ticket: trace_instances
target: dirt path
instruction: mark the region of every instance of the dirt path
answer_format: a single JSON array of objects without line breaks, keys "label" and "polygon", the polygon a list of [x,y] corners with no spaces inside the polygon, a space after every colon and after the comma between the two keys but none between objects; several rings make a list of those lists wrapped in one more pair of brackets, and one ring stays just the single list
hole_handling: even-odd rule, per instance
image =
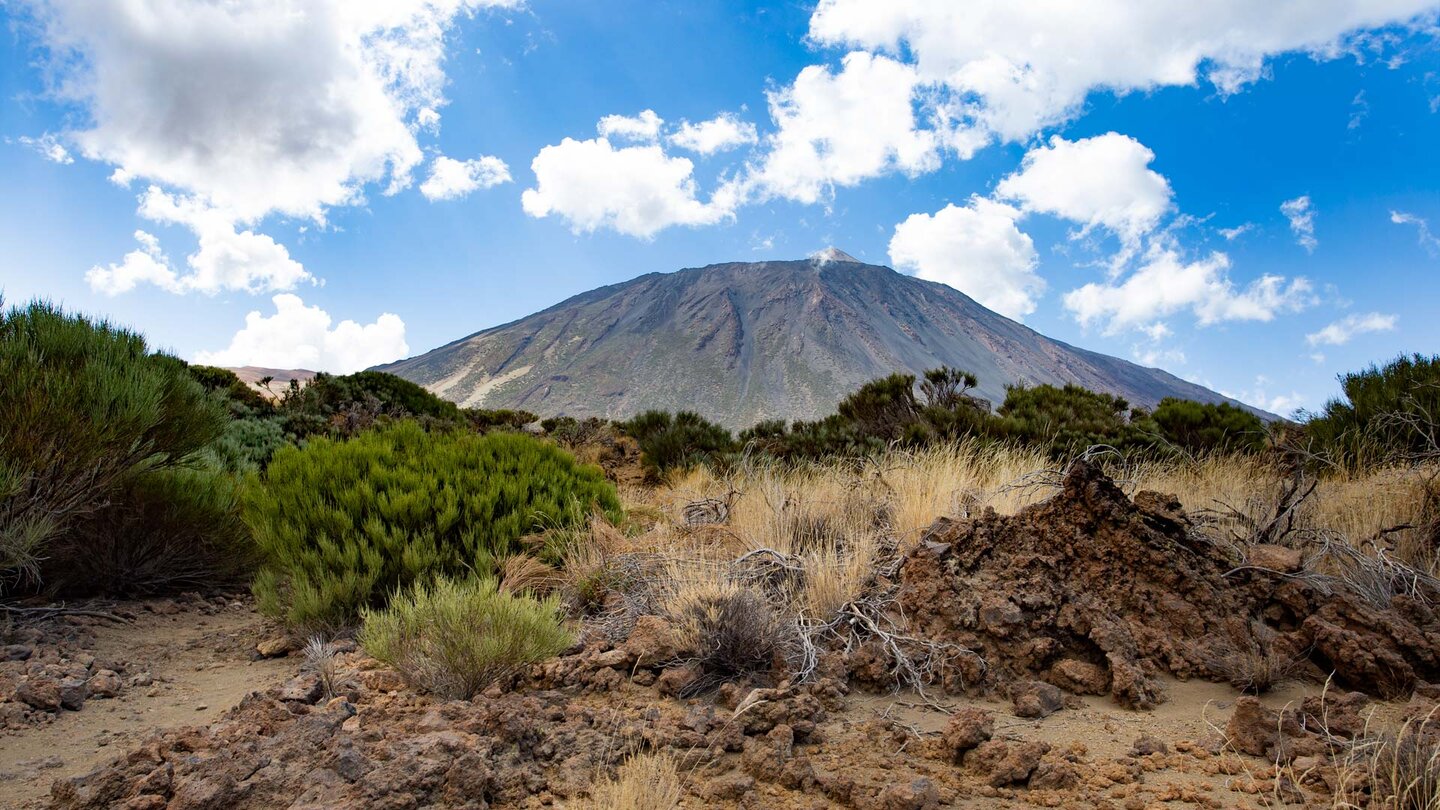
[{"label": "dirt path", "polygon": [[117,698],[89,698],[80,711],[63,711],[45,717],[46,722],[28,728],[0,731],[0,790],[5,808],[43,807],[54,779],[82,774],[128,748],[154,730],[213,722],[248,692],[269,687],[298,671],[294,659],[251,660],[251,653],[262,632],[261,620],[248,603],[234,602],[210,614],[191,605],[165,602],[125,606],[135,619],[127,624],[96,623],[90,630],[94,637],[82,648],[98,660],[124,662],[127,687]]}]

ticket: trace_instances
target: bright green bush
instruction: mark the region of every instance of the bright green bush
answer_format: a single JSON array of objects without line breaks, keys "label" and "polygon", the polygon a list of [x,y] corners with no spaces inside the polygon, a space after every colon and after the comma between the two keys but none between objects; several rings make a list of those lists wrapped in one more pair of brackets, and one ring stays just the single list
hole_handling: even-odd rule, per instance
[{"label": "bright green bush", "polygon": [[431,584],[421,583],[393,597],[385,609],[365,609],[359,641],[369,655],[394,667],[415,686],[446,698],[465,699],[527,665],[556,655],[574,643],[574,635],[560,622],[560,598],[555,595],[543,600],[500,592],[494,577],[474,577],[460,581],[442,578]]},{"label": "bright green bush", "polygon": [[414,421],[404,420],[345,441],[315,437],[303,449],[282,448],[247,493],[245,514],[265,561],[254,586],[262,610],[297,626],[338,627],[352,622],[362,608],[381,606],[392,592],[435,577],[492,573],[495,559],[520,551],[519,538],[541,530],[579,525],[598,509],[617,522],[622,518],[617,494],[598,468],[578,465],[568,453],[536,438],[503,432],[481,435],[449,431],[427,432]]},{"label": "bright green bush", "polygon": [[35,574],[39,559],[49,556],[49,547],[82,521],[113,505],[123,488],[133,486],[137,477],[181,466],[223,431],[227,417],[223,402],[208,394],[178,359],[150,353],[143,339],[133,332],[70,314],[44,301],[0,313],[0,489],[0,577],[20,571]]}]

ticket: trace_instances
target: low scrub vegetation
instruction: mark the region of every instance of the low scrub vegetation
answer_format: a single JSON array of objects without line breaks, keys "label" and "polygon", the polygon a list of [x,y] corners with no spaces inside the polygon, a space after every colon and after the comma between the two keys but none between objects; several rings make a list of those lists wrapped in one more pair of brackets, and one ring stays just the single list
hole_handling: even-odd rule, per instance
[{"label": "low scrub vegetation", "polygon": [[559,597],[543,599],[501,591],[493,577],[481,576],[458,581],[442,578],[430,583],[421,583],[395,595],[387,607],[364,611],[359,641],[369,654],[393,667],[415,686],[443,697],[465,699],[531,663],[554,656],[571,645],[575,637],[559,622]]},{"label": "low scrub vegetation", "polygon": [[428,431],[411,420],[366,432],[348,441],[314,438],[303,449],[287,448],[278,453],[247,497],[245,515],[265,559],[254,588],[263,610],[295,626],[336,628],[352,621],[362,608],[380,606],[391,593],[437,576],[492,575],[499,559],[522,550],[519,539],[538,531],[582,525],[596,509],[618,522],[621,508],[613,488],[596,468],[579,466],[566,452],[532,437],[506,433],[479,435],[442,430]]},{"label": "low scrub vegetation", "polygon": [[1011,386],[998,409],[970,393],[978,381],[971,373],[943,366],[921,375],[895,374],[866,383],[839,403],[835,414],[813,421],[765,420],[741,432],[735,441],[726,430],[693,413],[648,412],[620,425],[621,429],[639,440],[646,464],[657,474],[698,465],[733,463],[743,452],[793,463],[874,456],[893,446],[915,449],[968,440],[1037,448],[1059,461],[1100,445],[1129,456],[1161,458],[1210,454],[1258,452],[1266,447],[1268,432],[1257,415],[1236,406],[1166,399],[1152,412],[1130,406],[1124,399],[1071,385]]}]

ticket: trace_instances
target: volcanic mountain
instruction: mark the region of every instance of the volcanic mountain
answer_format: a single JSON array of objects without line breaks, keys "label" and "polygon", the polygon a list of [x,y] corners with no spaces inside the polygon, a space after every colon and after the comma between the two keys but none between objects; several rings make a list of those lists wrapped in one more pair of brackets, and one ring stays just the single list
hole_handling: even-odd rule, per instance
[{"label": "volcanic mountain", "polygon": [[945,364],[971,371],[980,379],[977,394],[999,404],[1008,384],[1073,384],[1119,395],[1136,405],[1152,406],[1167,396],[1210,402],[1234,401],[1165,372],[1055,341],[986,308],[954,288],[867,264],[831,247],[806,260],[718,264],[670,273],[653,273],[584,293],[517,321],[484,330],[418,356],[378,367],[422,385],[464,406],[526,409],[541,415],[627,417],[648,409],[693,410],[734,429],[768,418],[811,419],[831,413],[841,398],[868,380],[898,371],[919,372]]}]

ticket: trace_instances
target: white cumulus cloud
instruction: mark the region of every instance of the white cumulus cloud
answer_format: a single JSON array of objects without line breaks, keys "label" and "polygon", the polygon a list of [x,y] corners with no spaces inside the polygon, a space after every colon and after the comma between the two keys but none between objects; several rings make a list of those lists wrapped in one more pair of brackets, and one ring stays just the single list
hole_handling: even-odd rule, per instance
[{"label": "white cumulus cloud", "polygon": [[659,145],[640,145],[617,148],[605,137],[582,141],[566,138],[560,144],[543,147],[532,162],[537,186],[522,192],[522,207],[528,215],[539,218],[554,214],[565,219],[576,234],[607,228],[646,240],[665,228],[680,225],[705,225],[717,223],[733,214],[733,203],[723,187],[708,203],[699,199],[693,176],[693,164],[689,159],[667,155]]},{"label": "white cumulus cloud", "polygon": [[228,347],[214,352],[199,351],[192,360],[197,363],[230,367],[252,365],[276,368],[299,368],[337,373],[350,373],[403,357],[410,351],[405,339],[405,325],[398,315],[383,313],[373,323],[362,325],[348,319],[334,325],[332,317],[318,306],[306,306],[298,295],[280,294],[272,298],[276,313],[267,316],[255,310],[246,315],[245,326],[234,335]]},{"label": "white cumulus cloud", "polygon": [[512,180],[508,167],[499,157],[487,156],[463,161],[440,155],[432,161],[430,175],[420,186],[421,193],[429,200],[452,200],[462,198],[476,190],[489,188]]},{"label": "white cumulus cloud", "polygon": [[1087,284],[1064,295],[1064,305],[1084,326],[1103,322],[1107,333],[1139,327],[1178,312],[1190,311],[1202,326],[1225,321],[1269,321],[1282,312],[1297,311],[1315,303],[1312,286],[1305,278],[1288,279],[1273,275],[1264,275],[1241,288],[1229,278],[1230,260],[1224,253],[1215,252],[1193,261],[1187,261],[1173,244],[1150,244],[1136,269],[1122,281]]},{"label": "white cumulus cloud", "polygon": [[1051,0],[820,0],[810,20],[810,38],[819,44],[909,55],[922,81],[947,91],[944,107],[954,112],[959,125],[1008,140],[1018,140],[1077,115],[1090,91],[1108,90],[1118,94],[1209,81],[1222,93],[1234,93],[1262,76],[1267,58],[1282,52],[1307,52],[1326,58],[1345,52],[1359,32],[1394,24],[1424,24],[1433,20],[1434,0],[1218,0],[1199,4],[1188,0],[1101,0],[1096,3],[1067,3]]},{"label": "white cumulus cloud", "polygon": [[997,197],[1017,201],[1023,210],[1054,215],[1083,224],[1085,232],[1096,227],[1107,228],[1133,249],[1143,235],[1153,230],[1171,208],[1172,190],[1166,178],[1149,168],[1155,153],[1133,138],[1113,132],[1072,142],[1055,135],[1046,145],[1026,153],[1019,171],[1004,178],[997,186]]},{"label": "white cumulus cloud", "polygon": [[104,267],[94,266],[86,274],[86,279],[91,289],[105,295],[113,296],[130,291],[142,283],[151,284],[173,292],[180,292],[182,289],[176,274],[162,250],[157,237],[142,230],[136,230],[134,236],[140,247],[126,254],[119,264],[112,263]]},{"label": "white cumulus cloud", "polygon": [[913,96],[920,81],[913,67],[885,56],[856,52],[845,55],[838,73],[819,65],[804,68],[792,84],[769,93],[769,107],[777,130],[766,138],[767,153],[751,170],[747,185],[763,197],[780,197],[813,204],[835,186],[849,186],[892,171],[915,175],[938,168],[940,142],[935,132],[918,127]]},{"label": "white cumulus cloud", "polygon": [[758,139],[756,125],[740,119],[732,113],[723,113],[712,119],[695,123],[683,120],[678,129],[668,137],[672,145],[703,155],[708,155],[756,143]]},{"label": "white cumulus cloud", "polygon": [[1313,252],[1318,244],[1315,234],[1315,212],[1310,198],[1307,194],[1284,202],[1279,209],[1289,222],[1290,229],[1295,236],[1298,244],[1305,248],[1307,252]]},{"label": "white cumulus cloud", "polygon": [[607,115],[596,124],[599,135],[605,138],[625,139],[646,142],[656,141],[664,121],[653,110],[647,109],[635,116]]},{"label": "white cumulus cloud", "polygon": [[1307,343],[1313,347],[1323,345],[1345,345],[1356,335],[1375,332],[1392,331],[1396,328],[1398,320],[1397,315],[1372,312],[1364,314],[1353,314],[1332,323],[1317,331],[1306,336]]},{"label": "white cumulus cloud", "polygon": [[[423,157],[416,132],[435,131],[443,105],[445,37],[457,19],[486,7],[515,7],[521,0],[395,0],[386,3],[343,0],[230,0],[226,2],[20,0],[32,13],[42,37],[42,65],[51,72],[57,100],[83,108],[85,124],[63,135],[86,158],[114,166],[112,178],[123,185],[139,179],[208,212],[196,233],[201,245],[191,264],[197,275],[181,289],[283,289],[305,274],[271,238],[246,229],[272,213],[324,222],[327,208],[358,203],[371,183],[390,193],[406,188]],[[237,266],[252,259],[262,264],[250,270]]]},{"label": "white cumulus cloud", "polygon": [[897,268],[910,271],[921,278],[946,284],[968,295],[984,306],[1008,317],[1020,319],[1034,311],[1036,300],[1047,285],[1034,271],[1038,260],[1032,240],[1014,225],[1021,212],[1012,207],[980,197],[973,197],[963,208],[950,204],[934,214],[916,213],[897,226],[888,247],[891,259]]}]

